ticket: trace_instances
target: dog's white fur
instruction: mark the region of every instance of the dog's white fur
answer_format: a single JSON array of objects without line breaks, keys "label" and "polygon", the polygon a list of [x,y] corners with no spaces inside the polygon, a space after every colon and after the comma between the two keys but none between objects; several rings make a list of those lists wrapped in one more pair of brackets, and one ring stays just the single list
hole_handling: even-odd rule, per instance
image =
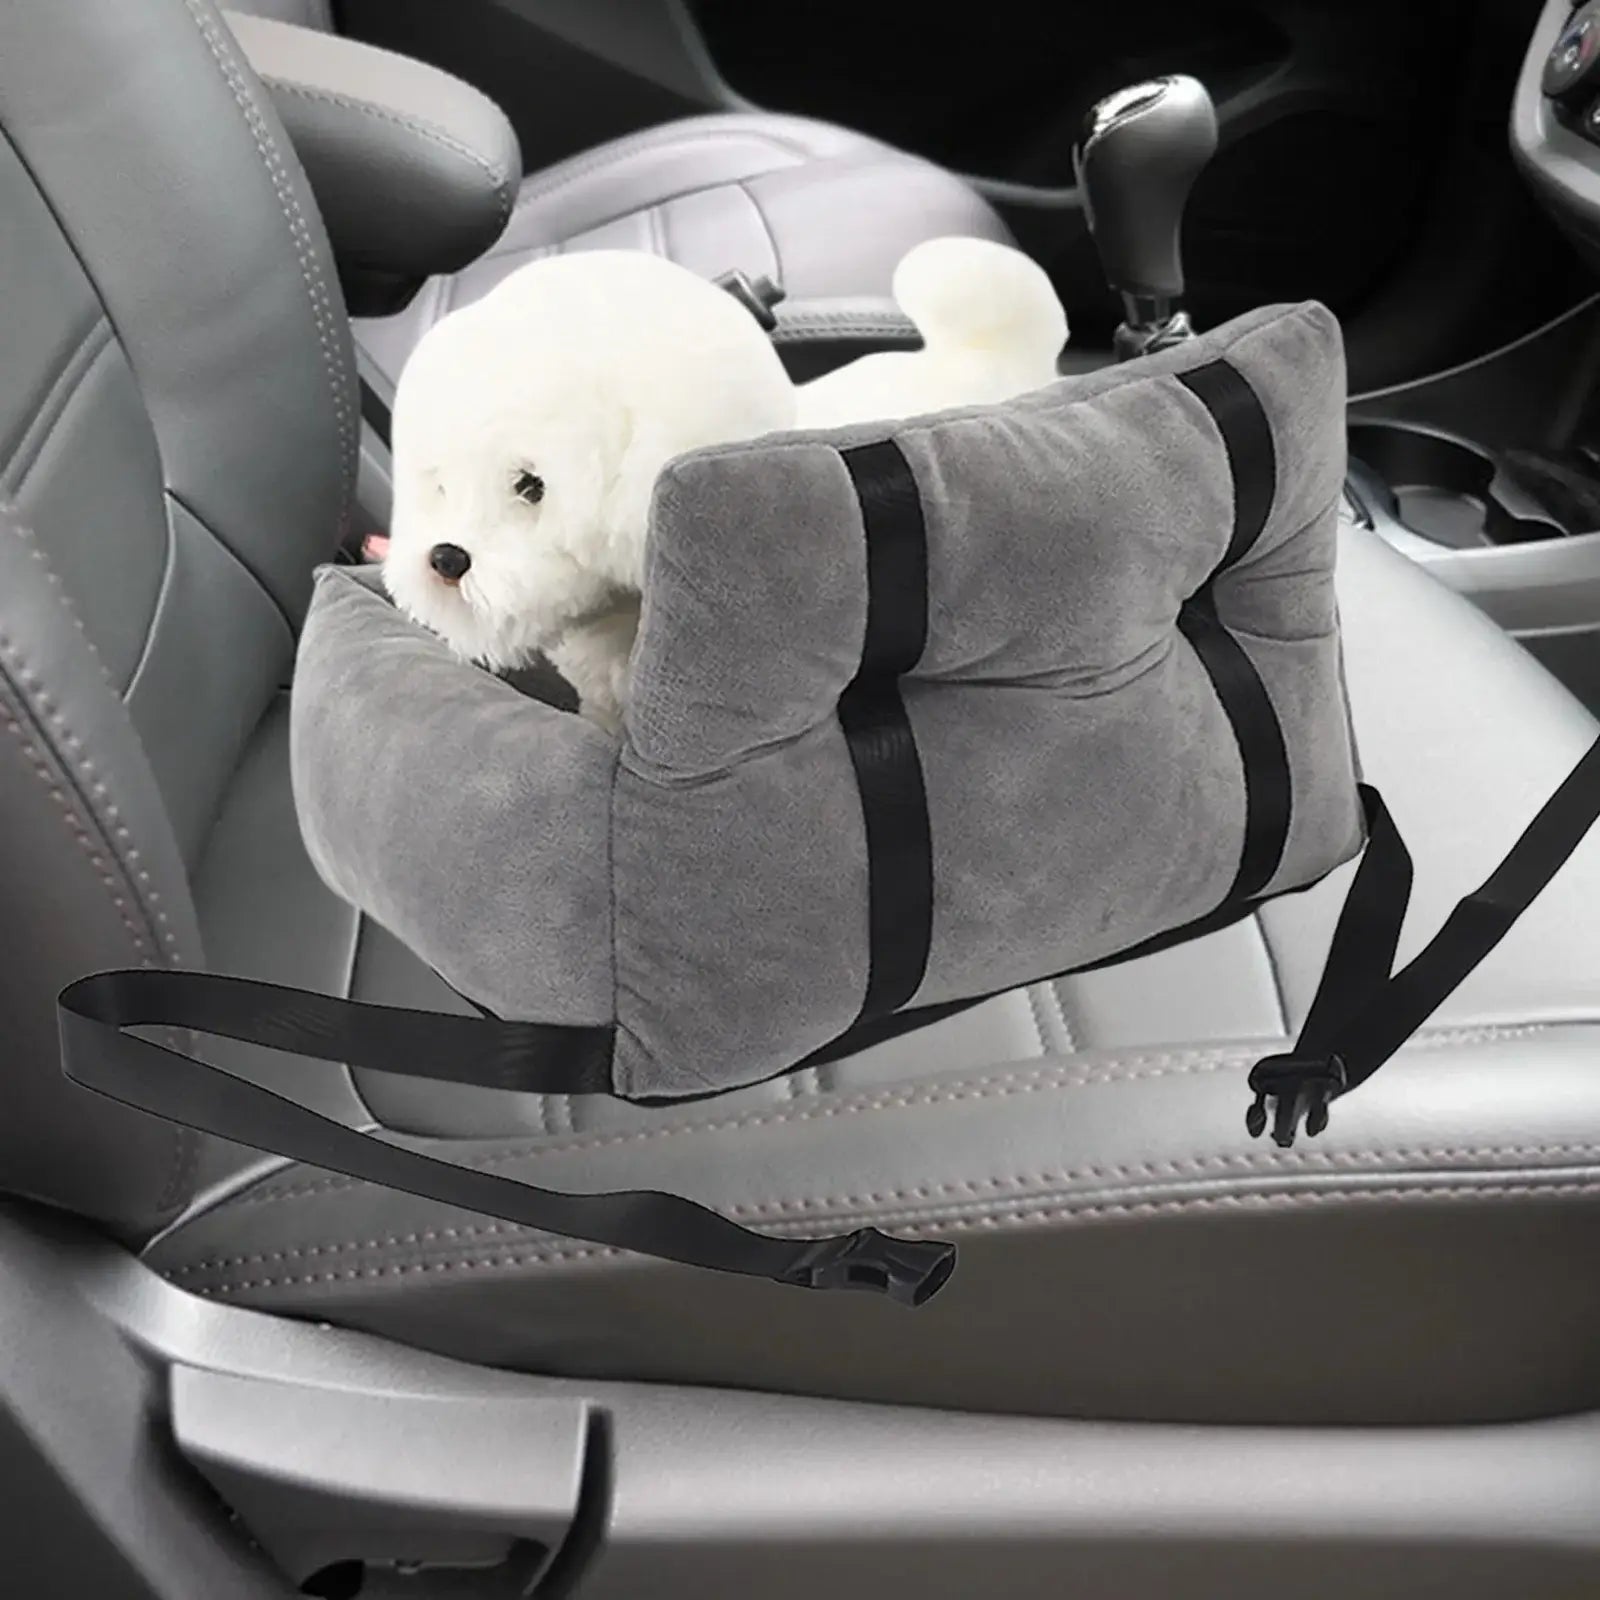
[{"label": "dog's white fur", "polygon": [[922,336],[923,348],[913,352],[882,352],[866,356],[797,388],[800,427],[825,428],[872,420],[890,420],[970,405],[997,403],[1053,382],[1068,330],[1064,311],[1045,271],[1019,251],[990,241],[956,237],[931,240],[911,250],[899,263],[892,281],[894,299]]},{"label": "dog's white fur", "polygon": [[[442,319],[419,342],[398,384],[393,410],[394,502],[384,579],[396,603],[465,657],[498,669],[524,664],[543,650],[574,686],[585,714],[609,728],[619,725],[639,611],[649,504],[656,479],[668,459],[694,449],[797,427],[823,427],[997,401],[1052,381],[1066,330],[1065,316],[1044,272],[1020,253],[987,241],[941,238],[908,252],[894,276],[895,298],[924,337],[923,351],[873,354],[799,388],[791,384],[768,338],[734,297],[687,270],[645,252],[603,251],[542,259],[517,271],[479,301]],[[429,564],[437,545],[456,545],[471,558],[459,582],[442,578]],[[513,487],[523,472],[542,480],[543,499],[527,504]]]}]

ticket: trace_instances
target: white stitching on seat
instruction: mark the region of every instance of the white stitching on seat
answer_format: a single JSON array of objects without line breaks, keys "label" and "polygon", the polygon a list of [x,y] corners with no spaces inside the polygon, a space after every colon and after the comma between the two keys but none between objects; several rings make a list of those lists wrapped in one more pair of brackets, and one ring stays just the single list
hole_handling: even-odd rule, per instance
[{"label": "white stitching on seat", "polygon": [[1038,992],[1040,985],[1029,985],[1024,992],[1041,1056],[1049,1052],[1052,1043],[1046,1028],[1041,1003]]},{"label": "white stitching on seat", "polygon": [[47,558],[42,543],[32,528],[20,519],[14,506],[0,500],[0,525],[9,530],[28,547],[30,555],[41,568],[64,610],[85,642],[103,677],[114,693],[119,692],[96,642],[89,633],[75,603]]},{"label": "white stitching on seat", "polygon": [[78,736],[71,730],[60,711],[7,635],[0,634],[0,660],[9,668],[12,681],[29,696],[36,710],[56,732],[59,753],[66,752],[79,771],[86,811],[102,813],[97,819],[133,892],[156,937],[173,965],[181,965],[184,958],[168,914],[161,906],[161,898],[126,825],[121,812]]},{"label": "white stitching on seat", "polygon": [[[1496,1181],[1435,1185],[1425,1183],[1381,1189],[1303,1189],[1277,1194],[1204,1195],[1163,1201],[1126,1202],[1001,1211],[980,1216],[969,1215],[926,1224],[940,1234],[972,1232],[1018,1221],[1092,1222],[1112,1218],[1165,1215],[1223,1209],[1270,1211],[1330,1203],[1467,1201],[1495,1196],[1585,1196],[1600,1193],[1600,1180],[1555,1177],[1545,1181]],[[193,1287],[190,1292],[209,1298],[258,1290],[429,1273],[517,1270],[589,1260],[625,1258],[629,1253],[609,1247],[549,1248],[543,1244],[529,1251],[455,1260],[399,1262],[306,1274],[233,1281]]]},{"label": "white stitching on seat", "polygon": [[1063,982],[1059,980],[1048,983],[1044,986],[1052,1003],[1063,1034],[1065,1049],[1070,1052],[1076,1051],[1082,1048],[1074,1030],[1067,1008],[1066,993]]},{"label": "white stitching on seat", "polygon": [[[520,1142],[462,1163],[473,1168],[492,1167],[528,1157],[580,1153],[695,1134],[717,1133],[895,1110],[1178,1075],[1212,1072],[1246,1066],[1259,1055],[1230,1046],[1204,1050],[1137,1054],[1103,1063],[1087,1072],[1074,1063],[991,1074],[929,1086],[906,1085],[897,1090],[863,1091],[828,1105],[809,1105],[751,1112],[717,1122],[691,1122],[585,1136],[565,1143]],[[1534,1024],[1429,1030],[1410,1042],[1413,1050],[1532,1037],[1549,1029],[1549,1024]],[[362,1179],[329,1177],[282,1189],[257,1189],[238,1196],[229,1205],[258,1205],[306,1198],[358,1186]]]},{"label": "white stitching on seat", "polygon": [[193,1286],[187,1291],[203,1298],[215,1298],[223,1295],[257,1290],[327,1282],[408,1276],[419,1273],[481,1270],[514,1269],[529,1265],[563,1264],[584,1260],[621,1257],[626,1253],[609,1247],[586,1247],[574,1250],[547,1254],[518,1255],[434,1262],[403,1262],[374,1267],[354,1268],[276,1278]]},{"label": "white stitching on seat", "polygon": [[[121,892],[107,862],[63,788],[51,772],[39,748],[7,706],[0,701],[0,724],[15,738],[22,753],[60,813],[61,820],[100,879],[128,935],[141,967],[156,965],[150,944],[134,919],[128,900]],[[170,1159],[167,1178],[154,1204],[157,1216],[168,1216],[190,1192],[194,1162],[198,1156],[198,1141],[192,1130],[175,1124],[170,1126]],[[84,811],[92,817],[92,810],[85,804]],[[170,929],[164,936],[171,942]],[[163,912],[158,921],[167,921]]]},{"label": "white stitching on seat", "polygon": [[1000,1226],[1009,1222],[1098,1220],[1104,1218],[1225,1209],[1276,1210],[1311,1204],[1422,1200],[1466,1200],[1505,1195],[1600,1195],[1600,1179],[1558,1176],[1540,1180],[1496,1180],[1436,1185],[1423,1181],[1410,1185],[1381,1188],[1298,1189],[1284,1192],[1192,1196],[1176,1200],[1097,1203],[1085,1206],[1010,1208],[984,1214],[959,1217],[937,1223],[940,1232],[959,1232]]},{"label": "white stitching on seat", "polygon": [[343,94],[314,88],[263,74],[262,81],[281,91],[310,100],[336,105],[401,127],[470,162],[488,177],[494,188],[501,226],[509,219],[513,200],[511,172],[497,167],[480,153],[435,124],[410,114],[403,113]]},{"label": "white stitching on seat", "polygon": [[288,227],[310,303],[329,384],[343,458],[344,487],[341,520],[348,520],[355,479],[358,432],[344,382],[344,365],[338,357],[337,314],[315,255],[312,235],[264,119],[252,101],[243,76],[211,22],[195,0],[184,0],[184,4],[238,105],[261,158]]},{"label": "white stitching on seat", "polygon": [[951,1200],[1017,1190],[1093,1181],[1180,1181],[1217,1174],[1261,1179],[1294,1178],[1309,1172],[1343,1175],[1390,1163],[1453,1160],[1501,1160],[1559,1156],[1587,1161],[1600,1160],[1600,1145],[1588,1143],[1571,1145],[1376,1148],[1348,1151],[1246,1151],[1107,1165],[926,1184],[864,1194],[771,1201],[726,1208],[729,1215],[767,1217],[923,1201]]},{"label": "white stitching on seat", "polygon": [[[806,1122],[864,1113],[981,1099],[993,1099],[1057,1088],[1068,1088],[1111,1079],[1071,1075],[1072,1068],[1064,1066],[957,1081],[929,1091],[907,1086],[900,1091],[867,1092],[833,1104],[754,1112],[716,1122],[682,1123],[587,1136],[564,1144],[523,1143],[475,1157],[467,1165],[486,1168],[527,1157],[576,1153],[685,1136]],[[1152,1065],[1152,1071],[1129,1071],[1126,1078],[1165,1076],[1174,1073],[1208,1072],[1243,1064],[1250,1058],[1232,1052],[1214,1057],[1174,1055],[1134,1058]],[[235,1204],[263,1204],[355,1186],[361,1179],[333,1178],[291,1189],[242,1195]]]},{"label": "white stitching on seat", "polygon": [[61,814],[63,822],[98,875],[129,936],[142,965],[153,965],[150,942],[135,920],[127,898],[122,894],[106,860],[67,797],[63,788],[50,771],[38,747],[30,738],[28,732],[7,706],[0,702],[0,725],[17,740],[23,754]]},{"label": "white stitching on seat", "polygon": [[909,320],[888,315],[817,312],[807,311],[784,314],[780,309],[778,326],[772,331],[773,342],[781,344],[819,337],[846,335],[854,337],[891,339],[916,336],[915,326]]},{"label": "white stitching on seat", "polygon": [[[77,794],[90,820],[97,822],[131,892],[145,919],[173,965],[182,965],[182,952],[158,890],[111,794],[80,742],[10,640],[0,634],[0,647],[17,694],[32,697],[34,718],[42,713],[74,756],[87,791]],[[104,859],[39,752],[18,721],[1,705],[0,713],[88,859],[98,873],[143,965],[155,965],[152,953]],[[105,662],[70,595],[46,555],[42,542],[8,502],[0,502],[0,524],[18,536],[42,570],[61,608],[77,630],[111,693],[118,693]],[[158,1215],[168,1215],[189,1193],[200,1144],[192,1130],[174,1124],[172,1131],[172,1163],[155,1208]],[[96,804],[105,815],[95,818]]]},{"label": "white stitching on seat", "polygon": [[[776,1199],[718,1208],[729,1216],[772,1222],[805,1214],[807,1227],[819,1225],[811,1213],[830,1210],[882,1222],[881,1209],[868,1213],[861,1208],[999,1194],[1003,1191],[1108,1179],[1190,1180],[1221,1171],[1257,1179],[1360,1176],[1362,1167],[1390,1161],[1495,1160],[1561,1157],[1587,1162],[1600,1161],[1600,1144],[1546,1145],[1375,1149],[1337,1152],[1296,1151],[1293,1157],[1274,1151],[1262,1156],[1247,1152],[1139,1163],[1093,1165],[1059,1171],[937,1183],[859,1194],[786,1200]],[[207,1259],[169,1269],[174,1278],[247,1265],[503,1234],[515,1237],[545,1237],[519,1225],[490,1221],[481,1225],[427,1229],[364,1240],[332,1241],[229,1257]],[[1424,1183],[1435,1175],[1417,1174]]]}]

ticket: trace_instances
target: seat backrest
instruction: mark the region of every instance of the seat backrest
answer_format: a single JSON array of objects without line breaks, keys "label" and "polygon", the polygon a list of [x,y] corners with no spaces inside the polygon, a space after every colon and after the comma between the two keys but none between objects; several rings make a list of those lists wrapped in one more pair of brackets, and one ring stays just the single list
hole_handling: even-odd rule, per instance
[{"label": "seat backrest", "polygon": [[359,423],[347,324],[319,217],[273,111],[208,0],[13,0],[0,8],[0,841],[0,1189],[67,1206],[132,1233],[149,1228],[186,1199],[195,1152],[173,1130],[70,1089],[57,1072],[53,996],[62,984],[95,967],[203,961],[189,884],[217,807],[253,730],[288,680],[314,563],[331,555],[350,505]]}]

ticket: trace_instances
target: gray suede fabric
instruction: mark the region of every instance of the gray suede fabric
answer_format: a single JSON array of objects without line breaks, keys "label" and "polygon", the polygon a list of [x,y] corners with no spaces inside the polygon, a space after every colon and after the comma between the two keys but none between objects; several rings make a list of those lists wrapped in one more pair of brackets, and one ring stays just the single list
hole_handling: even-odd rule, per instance
[{"label": "gray suede fabric", "polygon": [[464,992],[505,1016],[616,1023],[614,1085],[626,1095],[702,1093],[774,1074],[835,1037],[857,1016],[868,975],[868,863],[861,805],[837,704],[860,664],[867,602],[863,518],[839,449],[892,436],[912,466],[928,532],[929,630],[924,656],[901,686],[925,778],[934,856],[933,946],[915,1005],[979,995],[1097,961],[1208,914],[1225,898],[1239,864],[1247,799],[1238,744],[1209,677],[1177,626],[1180,608],[1222,560],[1234,519],[1232,474],[1221,436],[1203,404],[1172,376],[1225,356],[1250,381],[1270,419],[1278,467],[1276,492],[1260,539],[1215,585],[1216,610],[1256,666],[1284,731],[1294,799],[1275,892],[1311,883],[1359,849],[1361,827],[1332,588],[1336,509],[1344,472],[1344,373],[1339,329],[1330,312],[1314,304],[1263,310],[1157,357],[1059,384],[1007,404],[819,435],[789,435],[698,453],[671,464],[658,486],[631,702],[620,747],[582,721],[526,700],[449,656],[345,574],[322,577],[296,676],[295,790],[314,860],[332,885],[407,941]]},{"label": "gray suede fabric", "polygon": [[609,798],[617,745],[592,724],[550,708],[454,657],[438,639],[402,618],[385,597],[339,567],[321,570],[299,651],[291,715],[291,767],[296,807],[312,863],[330,886],[423,956],[450,984],[498,1014],[577,1024],[610,1022],[612,1014]]}]

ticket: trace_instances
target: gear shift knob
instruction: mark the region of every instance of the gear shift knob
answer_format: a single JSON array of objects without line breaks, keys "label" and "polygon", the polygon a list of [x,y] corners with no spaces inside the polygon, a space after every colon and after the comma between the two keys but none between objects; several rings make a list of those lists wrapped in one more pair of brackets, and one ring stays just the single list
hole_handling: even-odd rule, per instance
[{"label": "gear shift knob", "polygon": [[1188,320],[1177,304],[1184,291],[1179,235],[1190,189],[1218,146],[1215,110],[1206,88],[1194,78],[1180,75],[1160,78],[1126,88],[1099,102],[1090,112],[1074,158],[1087,218],[1109,285],[1122,296],[1126,320],[1118,335],[1118,354],[1124,358],[1167,345],[1190,335]]}]

